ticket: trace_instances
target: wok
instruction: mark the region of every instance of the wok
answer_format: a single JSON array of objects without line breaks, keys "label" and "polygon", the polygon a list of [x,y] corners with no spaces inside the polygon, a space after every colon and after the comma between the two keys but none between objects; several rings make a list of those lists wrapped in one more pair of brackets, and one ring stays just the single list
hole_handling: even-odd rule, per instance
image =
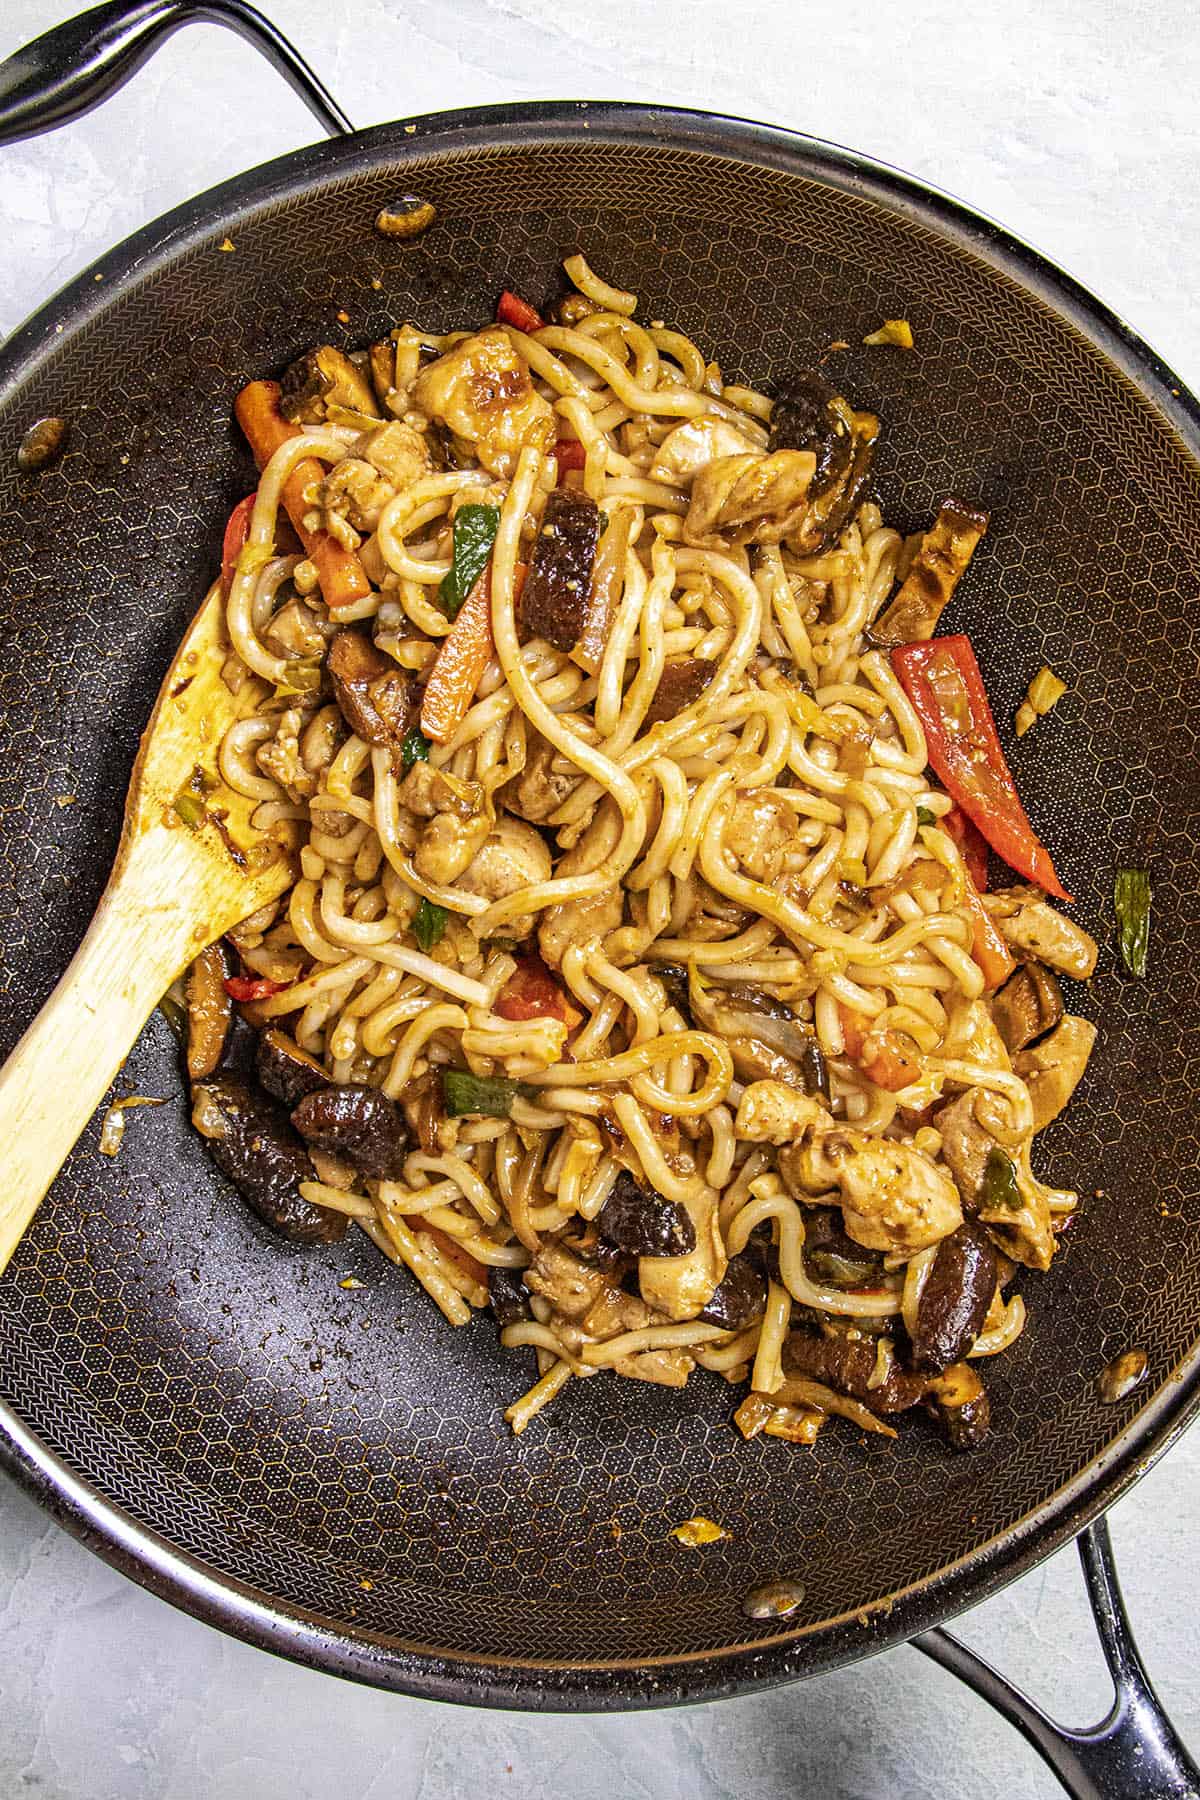
[{"label": "wok", "polygon": [[[960,204],[846,150],[756,124],[658,107],[558,103],[459,111],[356,133],[294,50],[248,5],[151,0],[101,6],[21,51],[0,69],[0,141],[48,129],[97,103],[188,17],[222,20],[260,44],[334,136],[208,192],[140,232],[67,288],[0,351],[0,618],[0,925],[12,982],[0,1034],[8,1050],[71,956],[109,867],[137,736],[181,629],[213,574],[224,517],[252,480],[230,420],[234,390],[326,337],[359,345],[409,315],[438,330],[485,317],[502,285],[541,299],[575,247],[717,356],[728,376],[762,382],[903,312],[917,334],[914,354],[846,351],[835,364],[845,391],[886,421],[876,492],[890,520],[914,530],[948,488],[992,509],[986,549],[948,628],[971,630],[1002,722],[1043,660],[1069,680],[1069,698],[1012,752],[1018,780],[1103,953],[1097,977],[1071,1001],[1102,1027],[1089,1081],[1046,1141],[1046,1163],[1089,1196],[1051,1276],[1024,1284],[1032,1324],[989,1374],[995,1433],[974,1457],[954,1459],[918,1427],[891,1447],[829,1432],[814,1455],[731,1431],[726,1385],[697,1374],[686,1397],[623,1382],[588,1382],[517,1442],[499,1417],[523,1377],[484,1319],[456,1333],[361,1240],[296,1257],[266,1238],[213,1170],[187,1125],[173,1041],[155,1015],[129,1061],[126,1088],[177,1099],[140,1115],[119,1161],[98,1158],[94,1125],[68,1163],[0,1285],[0,1458],[66,1526],[143,1584],[225,1630],[319,1668],[428,1697],[507,1707],[605,1709],[707,1699],[811,1675],[910,1638],[1002,1707],[1077,1795],[1200,1794],[1200,1778],[1161,1712],[1129,1636],[1100,1514],[1180,1432],[1200,1404],[1200,1241],[1186,1216],[1198,1190],[1193,1098],[1200,1066],[1200,965],[1192,952],[1200,817],[1195,575],[1200,558],[1200,407],[1142,342],[1068,276]],[[938,1626],[1078,1535],[1117,1698],[1093,1732],[1063,1732]],[[1123,979],[1112,944],[1111,872],[1126,861],[1152,866],[1156,916],[1149,978]],[[384,242],[370,225],[399,190],[433,199],[439,222],[415,245]],[[19,474],[13,453],[27,425],[44,413],[70,420],[67,454],[36,476]],[[755,1622],[742,1609],[747,1590],[778,1576],[804,1583],[804,1604],[788,1618]],[[1116,1407],[1101,1403],[1095,1377],[1118,1352],[1145,1349],[1150,1378]],[[668,1529],[695,1512],[717,1518],[731,1536],[698,1554],[677,1550]]]}]

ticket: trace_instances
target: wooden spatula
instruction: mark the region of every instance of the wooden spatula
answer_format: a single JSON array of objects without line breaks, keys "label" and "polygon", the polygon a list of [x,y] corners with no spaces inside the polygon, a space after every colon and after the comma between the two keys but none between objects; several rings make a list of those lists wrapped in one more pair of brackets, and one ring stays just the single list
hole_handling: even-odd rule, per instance
[{"label": "wooden spatula", "polygon": [[152,1009],[200,950],[287,888],[293,878],[290,855],[250,826],[255,804],[214,781],[218,746],[228,726],[254,709],[264,689],[253,679],[234,696],[220,676],[229,651],[221,592],[215,587],[189,628],[160,691],[134,767],[114,869],[85,938],[57,987],[0,1072],[0,1272],[7,1262],[64,1161],[114,1079]]}]

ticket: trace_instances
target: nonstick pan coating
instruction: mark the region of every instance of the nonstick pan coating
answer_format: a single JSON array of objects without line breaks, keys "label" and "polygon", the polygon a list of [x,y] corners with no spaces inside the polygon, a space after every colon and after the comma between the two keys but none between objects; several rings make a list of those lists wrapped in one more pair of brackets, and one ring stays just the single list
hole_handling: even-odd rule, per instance
[{"label": "nonstick pan coating", "polygon": [[[171,1034],[156,1015],[131,1058],[120,1089],[172,1098],[132,1115],[119,1159],[101,1158],[91,1126],[0,1284],[0,1400],[8,1407],[6,1457],[73,1527],[159,1592],[268,1647],[407,1691],[508,1705],[623,1705],[708,1696],[829,1667],[906,1636],[1006,1581],[1082,1525],[1142,1467],[1193,1409],[1200,1286],[1194,1093],[1200,1078],[1200,966],[1197,962],[1199,434],[1194,406],[1141,345],[1067,280],[975,217],[860,159],[762,128],[622,107],[523,107],[384,128],[284,159],[162,220],[83,277],[0,354],[0,907],[6,1052],[62,972],[104,883],[138,733],[178,636],[213,573],[225,513],[253,482],[230,422],[233,392],[321,339],[361,345],[409,315],[438,330],[484,321],[504,284],[538,301],[553,291],[559,259],[575,249],[718,357],[726,376],[761,384],[901,314],[912,321],[916,349],[836,352],[828,364],[849,395],[885,419],[876,491],[890,521],[915,530],[950,490],[992,509],[991,530],[946,628],[970,630],[1004,731],[1040,662],[1064,675],[1069,695],[1012,753],[1017,780],[1102,951],[1098,976],[1070,1000],[1102,1028],[1086,1088],[1043,1141],[1043,1170],[1089,1195],[1050,1277],[1021,1279],[1031,1323],[1013,1350],[986,1369],[997,1427],[982,1452],[955,1459],[919,1424],[890,1445],[831,1428],[811,1453],[732,1431],[733,1389],[699,1373],[683,1395],[608,1379],[577,1385],[517,1442],[499,1416],[529,1375],[482,1318],[458,1333],[357,1234],[337,1249],[294,1255],[265,1237],[190,1134]],[[1150,864],[1156,899],[1149,978],[1118,973],[1110,906],[1114,865]],[[433,199],[439,223],[414,246],[384,242],[371,229],[376,210],[402,190]],[[13,453],[27,424],[45,412],[70,419],[69,453],[41,476],[20,476]],[[750,1586],[780,1575],[805,1583],[805,1605],[785,1623],[751,1623],[740,1604]],[[1101,1404],[1094,1381],[1105,1362],[1132,1346],[1149,1353],[1150,1379],[1117,1409]],[[669,1528],[695,1512],[715,1517],[731,1536],[699,1552],[677,1547]]]}]

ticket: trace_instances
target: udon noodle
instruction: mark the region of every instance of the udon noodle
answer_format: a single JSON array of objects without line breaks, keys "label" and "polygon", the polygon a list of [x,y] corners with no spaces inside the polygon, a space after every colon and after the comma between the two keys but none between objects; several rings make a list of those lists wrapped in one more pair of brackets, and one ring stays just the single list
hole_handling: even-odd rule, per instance
[{"label": "udon noodle", "polygon": [[[681,331],[635,320],[636,297],[608,286],[577,256],[556,324],[507,311],[486,332],[434,334],[408,324],[349,366],[347,393],[321,370],[306,417],[304,390],[269,455],[228,582],[229,684],[262,694],[220,746],[221,778],[257,803],[257,826],[299,845],[291,892],[235,932],[246,1015],[260,1032],[284,1032],[330,1087],[369,1088],[397,1104],[408,1138],[387,1174],[320,1132],[302,1201],[364,1230],[387,1259],[407,1269],[453,1327],[492,1302],[504,1342],[537,1373],[505,1415],[517,1432],[566,1387],[608,1371],[681,1389],[697,1367],[749,1387],[738,1425],[807,1443],[831,1412],[871,1430],[914,1400],[979,1413],[976,1360],[1006,1349],[1023,1329],[1024,1301],[1005,1291],[1020,1265],[1045,1269],[1076,1195],[1043,1186],[1029,1163],[1039,1108],[1000,1030],[975,944],[978,909],[948,794],[932,777],[921,716],[871,629],[918,554],[860,489],[877,423],[833,395],[823,417],[863,455],[832,501],[821,490],[823,444],[779,447],[779,408],[765,392],[735,384]],[[540,553],[594,514],[592,561],[581,588],[550,567],[566,627],[532,628]],[[469,606],[487,652],[467,693],[451,685],[449,731],[429,735],[431,694]],[[499,509],[486,570],[453,620],[446,587],[485,508]],[[921,1351],[928,1309],[949,1280],[970,1327],[952,1352]],[[987,898],[1002,937],[1019,947],[1032,889]],[[331,595],[317,542],[365,574],[358,593]],[[351,631],[367,672],[333,678]],[[301,472],[304,546],[284,515]]]}]

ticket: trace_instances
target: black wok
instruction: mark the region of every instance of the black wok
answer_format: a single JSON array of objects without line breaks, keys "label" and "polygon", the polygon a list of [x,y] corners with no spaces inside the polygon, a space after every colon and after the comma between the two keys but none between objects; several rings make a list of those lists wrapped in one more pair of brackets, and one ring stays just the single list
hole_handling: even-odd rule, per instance
[{"label": "black wok", "polygon": [[[179,1102],[144,1114],[118,1162],[97,1158],[95,1126],[78,1146],[0,1285],[0,1458],[67,1526],[144,1584],[224,1629],[323,1669],[431,1697],[510,1707],[616,1708],[710,1698],[810,1675],[911,1638],[1002,1706],[1078,1795],[1199,1794],[1200,1781],[1154,1699],[1125,1628],[1100,1516],[1200,1406],[1200,1242],[1188,1216],[1199,1188],[1193,1098],[1200,1070],[1195,857],[1199,838],[1196,568],[1200,565],[1200,408],[1148,349],[1074,282],[985,220],[899,174],[832,146],[753,124],[658,108],[555,103],[447,114],[354,134],[301,60],[246,6],[101,6],[0,67],[0,141],[47,128],[96,103],[185,17],[220,18],[260,42],[337,137],[225,184],[140,232],[68,288],[0,351],[0,684],[0,927],[11,983],[0,1034],[7,1051],[67,963],[104,882],[139,729],[183,625],[212,575],[224,516],[252,479],[229,419],[233,391],[323,338],[363,344],[408,315],[441,329],[484,317],[504,284],[540,300],[575,247],[756,384],[902,311],[914,323],[915,354],[842,353],[835,366],[846,391],[886,419],[876,491],[889,518],[912,530],[948,488],[992,509],[986,552],[947,628],[971,630],[1002,722],[1043,660],[1069,680],[1069,698],[1012,753],[1020,784],[1103,951],[1097,978],[1071,1000],[1102,1027],[1093,1072],[1046,1148],[1057,1177],[1090,1195],[1051,1276],[1024,1284],[1031,1326],[988,1377],[997,1427],[984,1450],[955,1460],[919,1428],[891,1447],[829,1432],[814,1455],[731,1431],[729,1389],[703,1376],[679,1395],[597,1380],[514,1442],[499,1417],[522,1378],[485,1321],[455,1333],[361,1241],[295,1258],[264,1237],[206,1161]],[[936,1627],[1085,1529],[1082,1552],[1119,1701],[1095,1734],[1063,1734]],[[1128,860],[1152,866],[1156,917],[1149,979],[1123,979],[1112,945],[1111,872]],[[433,199],[439,224],[414,246],[383,242],[370,228],[378,207],[404,189]],[[155,1016],[128,1063],[129,1089],[180,1095],[174,1047]],[[37,476],[17,472],[15,446],[42,413],[71,421],[67,455]],[[747,1589],[779,1575],[805,1583],[805,1602],[789,1619],[754,1623],[742,1609]],[[1145,1349],[1150,1377],[1116,1408],[1100,1401],[1095,1377],[1120,1350]],[[680,1553],[666,1534],[693,1512],[716,1517],[732,1535],[701,1553]]]}]

